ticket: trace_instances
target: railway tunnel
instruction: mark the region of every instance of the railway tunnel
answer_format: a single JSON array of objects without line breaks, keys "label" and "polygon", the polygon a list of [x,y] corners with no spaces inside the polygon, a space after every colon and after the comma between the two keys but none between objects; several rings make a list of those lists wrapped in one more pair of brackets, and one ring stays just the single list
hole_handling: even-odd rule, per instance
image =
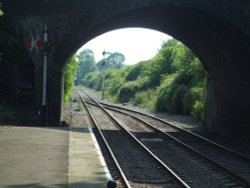
[{"label": "railway tunnel", "polygon": [[[94,37],[111,30],[127,27],[143,27],[158,30],[170,35],[184,43],[199,57],[208,74],[208,82],[206,96],[206,107],[204,127],[209,131],[232,136],[250,136],[250,130],[250,87],[249,83],[250,77],[248,73],[250,69],[249,58],[250,46],[250,2],[243,0],[232,1],[218,0],[192,0],[188,1],[178,0],[108,0],[104,1],[98,0],[86,1],[76,0],[72,2],[66,0],[40,1],[25,0],[21,3],[15,0],[2,1],[2,8],[5,14],[0,19],[1,29],[15,34],[22,42],[32,37],[42,37],[44,25],[48,24],[49,37],[53,47],[49,55],[48,72],[48,121],[50,126],[59,125],[61,120],[63,91],[63,69],[72,55],[84,44]],[[41,103],[42,53],[34,50],[30,51],[27,50],[34,64],[36,76],[34,82],[36,105],[38,110]]]}]

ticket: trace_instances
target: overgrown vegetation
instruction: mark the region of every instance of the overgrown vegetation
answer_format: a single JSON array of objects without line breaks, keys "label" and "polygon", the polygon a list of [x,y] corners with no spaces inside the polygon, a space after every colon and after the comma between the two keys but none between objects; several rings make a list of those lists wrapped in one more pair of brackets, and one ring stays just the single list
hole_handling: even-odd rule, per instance
[{"label": "overgrown vegetation", "polygon": [[[106,70],[106,95],[112,98],[116,102],[134,102],[144,107],[150,108],[159,111],[163,111],[176,114],[180,114],[191,115],[198,119],[203,120],[204,118],[204,107],[206,78],[206,73],[197,57],[186,47],[181,43],[174,39],[171,39],[164,43],[156,56],[148,61],[143,61],[131,66],[126,66],[119,70],[111,69]],[[102,76],[102,71],[96,71],[86,75],[83,80],[82,84],[98,91],[101,90]]]},{"label": "overgrown vegetation", "polygon": [[[64,103],[68,102],[70,98],[74,84],[78,85],[80,84],[87,85],[92,88],[96,88],[94,89],[99,90],[101,89],[101,74],[99,71],[95,72],[94,71],[98,69],[102,71],[103,68],[107,69],[110,68],[117,69],[117,70],[121,69],[124,65],[125,58],[124,55],[118,52],[110,53],[110,55],[104,60],[106,61],[102,60],[96,63],[94,56],[94,52],[93,51],[89,49],[85,49],[78,54],[76,54],[71,58],[70,62],[66,65],[65,69],[64,84]],[[89,78],[88,79],[88,83],[85,83],[85,77]],[[111,91],[111,94],[115,94],[116,91]],[[90,75],[87,74],[91,72],[94,72]],[[107,75],[107,80],[109,77],[109,75]],[[110,75],[111,79],[112,75]]]},{"label": "overgrown vegetation", "polygon": [[69,101],[72,91],[74,84],[75,77],[78,66],[78,64],[76,60],[76,58],[77,57],[73,56],[70,61],[66,66],[65,68],[64,85],[64,103],[67,103]]},{"label": "overgrown vegetation", "polygon": [[80,55],[76,55],[78,63],[78,69],[76,75],[76,83],[77,85],[82,84],[82,79],[90,72],[92,72],[96,70],[96,64],[94,56],[94,52],[93,51],[89,49],[85,49],[78,54]]}]

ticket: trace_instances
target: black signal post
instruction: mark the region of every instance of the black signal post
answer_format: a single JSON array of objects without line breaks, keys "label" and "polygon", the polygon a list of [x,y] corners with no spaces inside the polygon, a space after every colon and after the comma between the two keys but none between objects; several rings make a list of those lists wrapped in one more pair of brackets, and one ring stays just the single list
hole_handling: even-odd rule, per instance
[{"label": "black signal post", "polygon": [[105,77],[106,63],[107,63],[106,60],[106,55],[108,55],[111,53],[104,50],[102,54],[103,56],[102,71],[103,71],[102,74],[102,96],[101,100],[104,100],[105,96]]}]

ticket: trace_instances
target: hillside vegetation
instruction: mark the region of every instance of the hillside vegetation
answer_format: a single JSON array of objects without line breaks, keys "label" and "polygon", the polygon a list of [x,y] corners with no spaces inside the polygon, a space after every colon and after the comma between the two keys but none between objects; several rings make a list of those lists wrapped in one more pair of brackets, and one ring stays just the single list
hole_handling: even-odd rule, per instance
[{"label": "hillside vegetation", "polygon": [[[204,107],[206,78],[206,73],[197,57],[186,47],[181,43],[173,39],[171,39],[164,43],[156,56],[149,60],[140,62],[134,65],[124,67],[120,69],[110,69],[106,70],[106,95],[115,102],[120,102],[124,103],[129,102],[134,102],[143,107],[149,108],[158,111],[162,111],[177,114],[191,115],[198,119],[203,120],[204,116]],[[100,91],[102,82],[102,71],[94,71],[86,75],[82,81],[82,84],[95,90]]]},{"label": "hillside vegetation", "polygon": [[100,71],[104,69],[120,69],[124,66],[125,56],[121,53],[117,52],[109,53],[109,55],[105,60],[101,60],[98,62],[96,62],[94,56],[94,52],[90,49],[84,49],[84,50],[78,53],[77,53],[73,56],[65,67],[64,72],[64,103],[66,103],[69,101],[73,88],[74,84],[78,84],[76,85],[82,84],[84,78],[87,74],[96,70]]}]

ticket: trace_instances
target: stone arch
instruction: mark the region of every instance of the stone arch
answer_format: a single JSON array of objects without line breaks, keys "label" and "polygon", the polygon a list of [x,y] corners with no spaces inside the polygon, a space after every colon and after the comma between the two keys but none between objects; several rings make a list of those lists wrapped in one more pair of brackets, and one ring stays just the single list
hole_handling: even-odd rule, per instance
[{"label": "stone arch", "polygon": [[[50,124],[54,125],[60,122],[62,108],[62,80],[63,68],[67,61],[79,47],[94,37],[113,29],[131,26],[137,26],[155,29],[171,35],[181,41],[191,49],[201,60],[209,75],[208,81],[206,119],[205,123],[208,130],[230,135],[235,134],[250,134],[250,121],[249,117],[250,109],[250,90],[248,73],[250,69],[249,59],[250,45],[250,19],[249,15],[250,5],[250,1],[240,0],[236,1],[214,0],[191,0],[187,1],[179,0],[95,0],[89,1],[75,0],[73,5],[64,0],[44,1],[26,1],[18,6],[12,0],[4,2],[6,19],[19,35],[24,37],[27,32],[26,26],[40,30],[46,22],[50,29],[54,48],[53,48],[50,59],[51,63],[49,67],[48,89],[49,93],[49,120]],[[26,7],[33,7],[31,10]]]},{"label": "stone arch", "polygon": [[[108,31],[126,27],[142,27],[157,30],[166,33],[183,42],[199,56],[208,72],[215,73],[221,70],[225,71],[225,67],[229,72],[235,69],[233,62],[239,55],[245,61],[249,59],[248,53],[249,47],[249,39],[237,27],[222,19],[206,12],[191,8],[171,6],[158,6],[156,7],[148,7],[140,8],[121,13],[102,22],[98,23],[96,27],[91,28],[86,32],[86,28],[79,25],[79,31],[74,31],[68,35],[73,35],[77,38],[75,43],[70,50],[71,54],[86,42],[95,37]],[[80,33],[85,33],[84,36]]]},{"label": "stone arch", "polygon": [[[206,128],[211,131],[220,132],[227,132],[224,134],[230,134],[235,131],[235,124],[241,123],[237,126],[242,130],[250,129],[246,127],[247,121],[247,116],[246,112],[250,110],[247,105],[249,100],[247,96],[250,92],[247,83],[248,77],[247,75],[250,68],[249,63],[249,46],[250,42],[248,36],[240,28],[237,24],[233,24],[229,19],[225,19],[221,16],[217,16],[207,11],[202,11],[195,8],[180,6],[147,6],[149,7],[137,8],[114,15],[105,20],[95,24],[95,26],[87,30],[83,27],[79,26],[79,33],[86,33],[82,35],[73,32],[77,40],[76,44],[72,45],[72,51],[73,51],[89,40],[105,32],[116,29],[131,26],[138,27],[144,27],[158,30],[171,35],[181,41],[191,49],[200,59],[208,73],[209,80],[208,81],[206,119]],[[240,91],[240,96],[236,93]],[[243,133],[240,130],[238,134]],[[234,116],[236,118],[228,118]],[[240,100],[236,101],[238,97]]]}]

